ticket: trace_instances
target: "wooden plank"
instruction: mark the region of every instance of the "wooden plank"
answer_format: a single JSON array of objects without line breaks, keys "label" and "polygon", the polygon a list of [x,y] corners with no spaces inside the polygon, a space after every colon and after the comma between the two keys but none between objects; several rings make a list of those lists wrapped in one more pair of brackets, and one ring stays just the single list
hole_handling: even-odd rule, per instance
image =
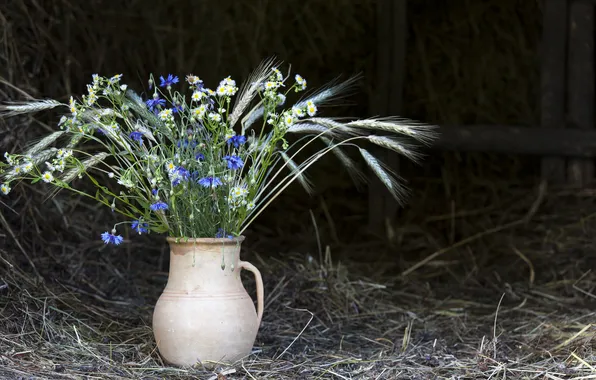
[{"label": "wooden plank", "polygon": [[[541,53],[541,128],[554,128],[562,126],[565,120],[565,86],[566,74],[565,70],[566,60],[567,10],[567,0],[544,0],[543,27]],[[544,157],[541,164],[542,178],[555,182],[563,182],[565,178],[565,162],[561,157]]]},{"label": "wooden plank", "polygon": [[[405,72],[404,68],[406,52],[407,26],[407,0],[377,0],[377,41],[376,64],[377,75],[376,82],[378,86],[372,99],[371,110],[373,114],[384,116],[401,114],[403,84]],[[398,205],[380,181],[371,173],[369,189],[369,229],[376,232],[385,231],[385,224],[388,219],[392,219],[396,215]],[[399,167],[398,154],[376,149],[375,153],[397,173]]]},{"label": "wooden plank", "polygon": [[[569,6],[568,39],[568,80],[567,84],[568,98],[568,120],[578,128],[585,130],[592,130],[594,126],[595,87],[594,67],[594,4],[573,2]],[[576,158],[569,160],[567,168],[567,176],[570,183],[581,187],[594,180],[594,161],[590,159],[580,159]]]},{"label": "wooden plank", "polygon": [[442,126],[438,127],[439,137],[431,146],[431,150],[441,150],[467,152],[477,152],[545,156],[568,157],[596,157],[596,130],[584,130],[559,127],[551,128],[544,128],[517,126],[495,125],[471,125],[469,126]]}]

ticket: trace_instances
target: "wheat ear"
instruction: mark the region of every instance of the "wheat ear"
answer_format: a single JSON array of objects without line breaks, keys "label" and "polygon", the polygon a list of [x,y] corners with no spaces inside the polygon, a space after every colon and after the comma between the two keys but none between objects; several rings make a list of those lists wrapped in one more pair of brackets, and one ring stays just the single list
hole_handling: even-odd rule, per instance
[{"label": "wheat ear", "polygon": [[233,127],[247,107],[252,101],[256,95],[259,87],[267,78],[270,73],[273,66],[276,61],[272,58],[262,62],[254,71],[243,85],[238,96],[233,108],[232,112],[229,117],[229,123],[230,127]]},{"label": "wheat ear", "polygon": [[417,164],[420,161],[423,155],[415,150],[416,146],[409,144],[407,144],[395,137],[372,135],[366,137],[369,141],[378,146],[392,150],[404,156]]},{"label": "wheat ear", "polygon": [[365,149],[359,147],[359,150],[364,160],[383,184],[384,184],[396,201],[402,206],[405,204],[405,199],[408,194],[407,188],[400,183],[401,178],[394,174],[388,166],[381,162]]},{"label": "wheat ear", "polygon": [[63,130],[61,130],[52,133],[43,138],[36,144],[30,147],[24,154],[27,155],[32,155],[36,154],[54,142],[59,138],[67,132]]},{"label": "wheat ear", "polygon": [[337,135],[336,131],[332,129],[328,128],[324,125],[307,122],[297,123],[293,124],[288,128],[287,133],[293,133],[300,134],[304,133],[308,134],[309,133],[321,134],[333,136]]},{"label": "wheat ear", "polygon": [[301,107],[306,106],[307,102],[311,101],[318,105],[328,104],[336,100],[349,96],[350,94],[348,90],[354,87],[356,83],[361,77],[361,75],[356,75],[338,84],[339,79],[335,79],[326,85],[321,87],[308,97],[298,102],[295,106]]},{"label": "wheat ear", "polygon": [[89,169],[104,161],[110,154],[105,152],[101,152],[86,159],[80,163],[81,165],[74,168],[65,173],[62,179],[63,182],[68,183],[75,179],[79,175],[85,172]]},{"label": "wheat ear", "polygon": [[26,101],[16,102],[11,102],[4,105],[0,105],[0,115],[5,117],[9,117],[17,115],[22,114],[32,113],[55,108],[59,106],[68,106],[52,99],[43,99],[41,100]]},{"label": "wheat ear", "polygon": [[426,145],[430,145],[438,136],[435,125],[430,125],[408,119],[396,117],[391,117],[387,118],[383,118],[359,120],[346,123],[346,127],[364,128],[366,129],[379,130],[406,135]]}]

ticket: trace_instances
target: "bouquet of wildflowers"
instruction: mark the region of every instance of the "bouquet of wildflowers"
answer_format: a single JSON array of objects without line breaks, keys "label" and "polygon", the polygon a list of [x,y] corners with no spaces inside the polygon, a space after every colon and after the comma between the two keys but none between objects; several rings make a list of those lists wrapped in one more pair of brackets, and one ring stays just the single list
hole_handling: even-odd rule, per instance
[{"label": "bouquet of wildflowers", "polygon": [[[120,74],[107,78],[95,75],[81,99],[70,98],[68,105],[51,99],[4,104],[0,109],[5,117],[59,107],[68,107],[69,112],[60,119],[57,130],[29,146],[25,152],[4,154],[5,162],[0,163],[0,192],[7,196],[18,181],[29,180],[53,185],[55,190],[66,189],[99,202],[126,217],[126,221],[118,223],[100,236],[105,243],[120,244],[124,238],[118,234],[119,224],[128,224],[137,233],[158,232],[181,238],[228,237],[241,235],[250,223],[291,183],[297,179],[308,192],[313,189],[304,172],[328,152],[333,152],[356,180],[364,178],[352,159],[344,152],[344,148],[356,148],[365,162],[400,202],[406,190],[398,178],[380,161],[357,143],[367,142],[395,151],[413,160],[418,160],[417,143],[428,144],[435,137],[433,127],[398,118],[378,118],[343,122],[318,116],[319,108],[340,96],[354,82],[354,78],[342,83],[329,85],[288,105],[287,97],[306,89],[306,80],[299,75],[284,75],[270,60],[258,67],[240,89],[230,77],[223,79],[215,89],[208,88],[198,76],[188,75],[184,84],[174,75],[149,78],[149,97],[144,100],[123,82]],[[295,161],[297,154],[316,140],[324,143],[317,153],[300,162]],[[97,187],[95,193],[87,193],[73,186],[74,181],[85,177]],[[292,144],[288,140],[293,134],[298,137]],[[380,136],[370,131],[384,132]]]}]

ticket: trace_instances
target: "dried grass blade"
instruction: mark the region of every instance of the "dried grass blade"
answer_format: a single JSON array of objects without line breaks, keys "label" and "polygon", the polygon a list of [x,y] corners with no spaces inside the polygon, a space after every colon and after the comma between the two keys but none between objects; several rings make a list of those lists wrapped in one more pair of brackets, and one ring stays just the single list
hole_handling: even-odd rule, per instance
[{"label": "dried grass blade", "polygon": [[285,152],[281,152],[281,155],[285,162],[286,162],[292,173],[303,187],[309,195],[313,194],[313,187],[312,185],[303,173],[300,172],[300,168],[298,166]]}]

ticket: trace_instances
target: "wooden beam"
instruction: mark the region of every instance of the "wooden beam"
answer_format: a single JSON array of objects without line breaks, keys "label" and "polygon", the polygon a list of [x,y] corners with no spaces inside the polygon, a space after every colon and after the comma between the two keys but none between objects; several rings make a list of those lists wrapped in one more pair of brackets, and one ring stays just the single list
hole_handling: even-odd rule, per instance
[{"label": "wooden beam", "polygon": [[[401,115],[403,83],[405,72],[404,68],[406,52],[407,26],[407,0],[377,0],[377,24],[376,79],[377,87],[371,101],[371,112],[376,115],[384,116]],[[386,220],[394,218],[397,212],[398,205],[382,183],[371,172],[369,190],[369,230],[378,232],[385,231]],[[398,154],[380,149],[374,153],[397,172],[399,168]]]},{"label": "wooden beam", "polygon": [[[567,105],[569,121],[585,131],[594,129],[595,84],[594,65],[594,4],[571,2],[569,6],[568,41],[568,77],[567,88],[568,94]],[[575,158],[568,161],[567,172],[568,181],[572,184],[582,187],[594,180],[594,160],[588,159]]]},{"label": "wooden beam", "polygon": [[[567,0],[544,0],[543,27],[541,50],[541,128],[556,128],[564,125],[565,119],[565,94],[566,70],[567,14]],[[565,161],[561,158],[551,156],[543,158],[541,166],[542,177],[550,181],[561,182],[565,181]]]},{"label": "wooden beam", "polygon": [[430,149],[437,150],[445,150],[467,152],[477,152],[528,155],[559,157],[572,157],[585,158],[596,157],[596,130],[585,130],[559,127],[551,128],[544,128],[517,126],[491,125],[472,125],[468,126],[442,126],[438,127],[439,137]]}]

